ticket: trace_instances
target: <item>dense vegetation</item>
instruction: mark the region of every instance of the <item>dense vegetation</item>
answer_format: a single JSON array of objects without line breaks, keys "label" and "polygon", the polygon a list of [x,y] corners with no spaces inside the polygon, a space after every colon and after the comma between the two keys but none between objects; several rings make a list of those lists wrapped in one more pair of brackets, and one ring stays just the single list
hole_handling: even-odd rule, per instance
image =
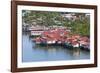
[{"label": "dense vegetation", "polygon": [[[50,26],[55,26],[53,25],[57,26],[61,26],[68,27],[71,29],[72,33],[73,34],[77,34],[89,36],[90,34],[90,17],[85,15],[87,14],[85,13],[75,13],[61,12],[53,12],[39,11],[33,11],[23,10],[22,12],[23,16],[22,14],[23,22],[24,22],[30,26],[37,24],[35,25],[37,25],[49,27]],[[69,19],[63,16],[65,14],[74,14],[75,17],[76,15],[76,19]]]}]

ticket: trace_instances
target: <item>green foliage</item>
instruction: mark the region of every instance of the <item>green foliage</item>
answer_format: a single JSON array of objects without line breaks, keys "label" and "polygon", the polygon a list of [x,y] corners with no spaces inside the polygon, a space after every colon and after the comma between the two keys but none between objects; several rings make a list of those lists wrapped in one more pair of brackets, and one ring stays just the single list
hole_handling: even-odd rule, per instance
[{"label": "green foliage", "polygon": [[72,24],[71,28],[72,26],[72,31],[74,34],[78,34],[88,36],[90,35],[90,24],[88,19],[87,21],[87,17],[86,19],[79,21],[81,20],[79,20],[72,22],[71,26]]},{"label": "green foliage", "polygon": [[[77,18],[78,19],[73,20],[69,20],[61,15],[66,14],[72,14],[67,12],[65,13],[58,12],[54,12],[40,11],[33,11],[23,10],[22,13],[23,14],[22,19],[23,17],[23,22],[27,23],[27,25],[28,23],[30,27],[31,25],[37,23],[35,24],[37,25],[41,25],[42,26],[43,25],[47,27],[50,26],[55,26],[53,25],[59,26],[70,27],[72,32],[70,33],[75,34],[77,34],[89,36],[90,34],[90,18],[85,16],[85,13],[74,13]],[[33,23],[34,21],[35,23]]]}]

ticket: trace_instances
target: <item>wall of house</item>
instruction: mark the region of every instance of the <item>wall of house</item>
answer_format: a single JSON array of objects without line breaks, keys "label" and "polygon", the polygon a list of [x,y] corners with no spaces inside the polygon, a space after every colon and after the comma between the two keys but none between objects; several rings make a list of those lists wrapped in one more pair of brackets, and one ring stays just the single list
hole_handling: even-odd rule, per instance
[{"label": "wall of house", "polygon": [[[11,67],[10,61],[11,57],[10,53],[11,55],[11,45],[10,47],[11,43],[11,12],[10,8],[11,10],[11,5],[10,0],[0,0],[0,73],[11,73],[10,70],[10,65]],[[98,59],[98,63],[99,63],[97,68],[91,68],[75,69],[61,70],[45,71],[34,72],[35,73],[76,73],[74,72],[79,73],[99,73],[100,71],[100,57]],[[98,14],[99,12],[98,17],[98,19],[100,19],[100,0],[29,0],[32,1],[36,1],[49,2],[60,3],[64,3],[79,4],[83,4],[94,5],[98,5]],[[98,31],[100,31],[100,24],[99,26],[100,21],[98,20],[98,29],[99,27]],[[98,56],[100,56],[100,49],[99,50],[100,46],[97,47],[99,47],[98,50]],[[100,38],[98,39],[98,43],[100,43]],[[98,37],[100,37],[100,33],[99,35],[98,33]],[[30,73],[34,73],[32,72],[30,72]],[[28,71],[27,73],[29,73]]]}]

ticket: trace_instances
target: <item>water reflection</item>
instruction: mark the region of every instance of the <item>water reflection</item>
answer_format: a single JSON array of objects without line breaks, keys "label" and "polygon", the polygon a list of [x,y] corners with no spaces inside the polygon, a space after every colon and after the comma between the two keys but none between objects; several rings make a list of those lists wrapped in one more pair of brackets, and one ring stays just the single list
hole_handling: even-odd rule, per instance
[{"label": "water reflection", "polygon": [[22,54],[23,60],[21,61],[26,62],[41,61],[49,61],[64,60],[74,60],[85,59],[89,59],[90,57],[90,52],[89,51],[85,51],[78,48],[71,49],[67,48],[65,48],[62,46],[43,46],[37,45],[33,42],[31,37],[29,37],[30,33],[23,33],[23,43],[22,41],[23,47]]}]

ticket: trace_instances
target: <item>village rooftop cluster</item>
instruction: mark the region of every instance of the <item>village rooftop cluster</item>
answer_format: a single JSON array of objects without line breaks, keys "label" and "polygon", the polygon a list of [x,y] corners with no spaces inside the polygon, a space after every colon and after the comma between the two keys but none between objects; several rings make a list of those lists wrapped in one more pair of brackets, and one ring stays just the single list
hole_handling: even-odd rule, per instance
[{"label": "village rooftop cluster", "polygon": [[90,50],[90,41],[89,37],[85,36],[82,36],[78,34],[72,34],[74,35],[70,34],[72,32],[70,30],[64,27],[58,27],[60,28],[56,27],[58,28],[54,27],[56,28],[49,28],[51,29],[47,28],[44,30],[41,29],[43,28],[36,30],[38,29],[35,30],[34,28],[33,31],[31,27],[30,31],[31,29],[31,35],[34,35],[39,37],[33,38],[33,40],[34,42],[39,45],[46,45],[44,46],[52,45],[56,45],[63,46],[67,48],[81,48],[86,50]]}]

